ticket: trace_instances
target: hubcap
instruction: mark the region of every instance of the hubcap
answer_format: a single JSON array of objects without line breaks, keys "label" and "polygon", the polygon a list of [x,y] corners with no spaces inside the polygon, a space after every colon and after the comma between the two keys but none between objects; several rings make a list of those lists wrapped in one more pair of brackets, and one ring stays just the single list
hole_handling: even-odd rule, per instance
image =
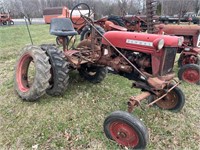
[{"label": "hubcap", "polygon": [[200,75],[199,71],[191,68],[186,69],[183,73],[182,76],[182,78],[183,80],[191,83],[195,83],[199,81],[200,79]]},{"label": "hubcap", "polygon": [[27,92],[31,86],[32,83],[30,82],[33,82],[34,79],[33,78],[35,77],[31,76],[30,78],[30,74],[35,74],[33,70],[30,71],[29,66],[30,68],[30,63],[34,61],[33,60],[32,57],[28,54],[27,54],[23,56],[20,61],[17,68],[16,78],[19,90],[23,92]]},{"label": "hubcap", "polygon": [[139,138],[137,132],[134,130],[135,129],[126,123],[121,121],[115,121],[112,123],[111,124],[109,128],[111,135],[113,139],[114,140],[119,144],[123,146],[130,147],[135,147],[139,142]]}]

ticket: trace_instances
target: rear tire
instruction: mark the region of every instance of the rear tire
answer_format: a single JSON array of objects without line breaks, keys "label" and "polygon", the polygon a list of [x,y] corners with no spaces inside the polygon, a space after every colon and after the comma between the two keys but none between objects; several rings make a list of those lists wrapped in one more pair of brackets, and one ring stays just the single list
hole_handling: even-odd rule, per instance
[{"label": "rear tire", "polygon": [[[82,31],[80,35],[81,36],[80,40],[83,41],[81,40],[88,39],[90,37],[91,33],[91,28],[93,27],[86,26]],[[95,25],[96,29],[103,35],[105,32],[103,28],[97,25]]]},{"label": "rear tire", "polygon": [[[24,48],[23,47],[23,51],[17,62],[15,69],[14,80],[14,87],[19,96],[23,99],[27,101],[34,101],[38,99],[43,95],[45,94],[45,90],[49,87],[49,79],[51,78],[50,69],[49,58],[39,47],[35,46],[28,46]],[[29,71],[31,62],[32,63],[34,63],[34,74],[34,78],[31,84],[31,81],[30,83],[31,78],[30,75],[31,73]]]},{"label": "rear tire", "polygon": [[179,69],[178,73],[178,77],[179,79],[189,83],[191,83],[195,84],[200,85],[200,66],[196,64],[189,64],[185,65]]},{"label": "rear tire", "polygon": [[42,50],[44,50],[49,58],[50,58],[49,60],[51,67],[51,78],[49,81],[50,86],[46,91],[46,93],[52,96],[58,96],[63,95],[67,88],[69,80],[69,67],[68,69],[69,63],[65,60],[65,56],[62,51],[61,51],[57,48],[55,46],[49,45],[41,45]]},{"label": "rear tire", "polygon": [[112,22],[116,25],[118,25],[124,27],[125,27],[125,25],[122,19],[120,18],[122,17],[112,15],[110,16],[109,16],[107,20]]},{"label": "rear tire", "polygon": [[119,111],[114,111],[116,112],[112,112],[105,120],[103,125],[105,134],[107,138],[115,141],[120,145],[125,146],[129,148],[138,149],[145,149],[148,141],[148,137],[149,137],[147,128],[144,125],[141,121],[127,112]]},{"label": "rear tire", "polygon": [[5,21],[1,24],[6,25],[7,25],[7,21]]},{"label": "rear tire", "polygon": [[8,21],[8,25],[14,25],[14,21],[10,20],[12,21]]}]

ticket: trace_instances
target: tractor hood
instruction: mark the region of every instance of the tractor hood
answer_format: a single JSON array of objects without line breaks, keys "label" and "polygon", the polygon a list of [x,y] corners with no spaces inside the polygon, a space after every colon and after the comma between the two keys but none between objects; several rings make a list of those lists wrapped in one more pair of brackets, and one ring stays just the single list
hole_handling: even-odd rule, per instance
[{"label": "tractor hood", "polygon": [[[128,32],[111,31],[104,33],[104,37],[108,39],[115,47],[132,50],[136,51],[140,51],[150,53],[155,52],[153,51],[157,50],[157,46],[160,40],[164,40],[163,47],[177,47],[181,45],[182,45],[183,40],[184,39],[176,36],[172,36],[153,34],[142,33]],[[102,44],[107,45],[109,45],[107,41],[104,39],[102,39]]]}]

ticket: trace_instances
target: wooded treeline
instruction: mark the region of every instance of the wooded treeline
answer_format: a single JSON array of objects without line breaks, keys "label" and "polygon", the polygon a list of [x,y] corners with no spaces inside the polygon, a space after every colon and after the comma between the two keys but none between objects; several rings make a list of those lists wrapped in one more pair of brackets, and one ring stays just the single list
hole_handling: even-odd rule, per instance
[{"label": "wooded treeline", "polygon": [[[107,15],[114,14],[118,15],[131,14],[136,14],[139,12],[145,14],[146,2],[147,0],[0,0],[0,11],[6,10],[4,11],[6,11],[10,10],[11,12],[12,17],[16,18],[20,18],[24,17],[24,15],[31,18],[32,17],[36,18],[38,17],[42,17],[43,11],[45,8],[49,7],[53,7],[66,6],[70,9],[72,9],[76,4],[81,3],[86,3],[94,10],[98,17],[101,17]],[[191,12],[198,12],[200,4],[200,0],[157,0],[157,14],[160,15],[173,15],[175,14],[183,16],[186,12],[190,11]]]}]

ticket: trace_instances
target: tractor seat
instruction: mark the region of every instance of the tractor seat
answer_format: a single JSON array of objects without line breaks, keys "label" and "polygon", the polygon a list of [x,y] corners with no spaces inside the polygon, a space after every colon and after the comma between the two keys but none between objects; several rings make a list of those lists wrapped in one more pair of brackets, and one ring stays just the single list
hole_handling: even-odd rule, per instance
[{"label": "tractor seat", "polygon": [[69,36],[73,36],[78,34],[77,30],[76,32],[75,29],[73,27],[71,20],[68,18],[53,18],[52,20],[51,18],[50,30],[50,34],[57,36],[64,37]]}]

